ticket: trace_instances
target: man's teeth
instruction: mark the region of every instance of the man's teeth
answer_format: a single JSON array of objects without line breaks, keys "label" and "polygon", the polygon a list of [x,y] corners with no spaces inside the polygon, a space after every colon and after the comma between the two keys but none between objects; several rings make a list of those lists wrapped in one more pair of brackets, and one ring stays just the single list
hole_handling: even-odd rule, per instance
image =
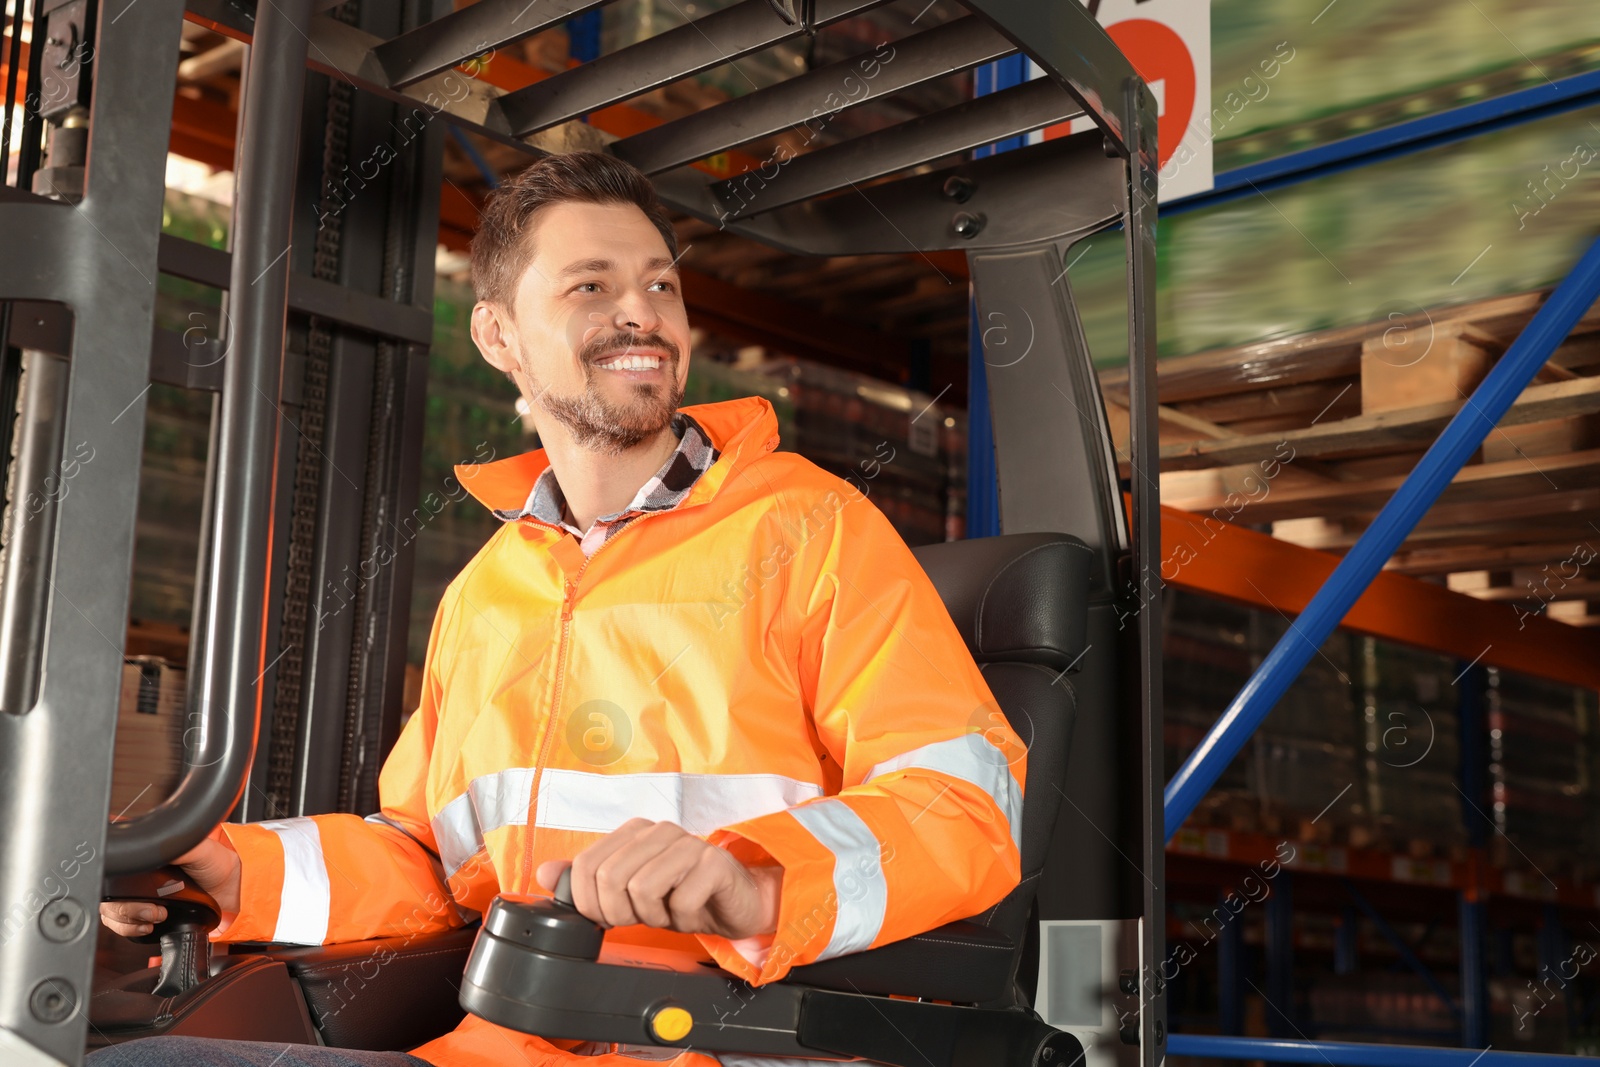
[{"label": "man's teeth", "polygon": [[600,364],[601,369],[622,370],[643,370],[658,369],[660,364],[660,358],[653,356],[625,356]]}]

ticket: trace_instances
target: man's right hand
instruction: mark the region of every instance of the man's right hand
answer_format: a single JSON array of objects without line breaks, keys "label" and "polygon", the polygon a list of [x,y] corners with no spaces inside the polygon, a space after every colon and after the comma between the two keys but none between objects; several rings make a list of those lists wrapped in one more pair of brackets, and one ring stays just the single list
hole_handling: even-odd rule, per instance
[{"label": "man's right hand", "polygon": [[[219,826],[190,851],[178,857],[175,862],[195,884],[214,898],[224,915],[219,931],[225,929],[238,912],[240,899],[241,867],[238,855]],[[152,932],[155,924],[166,919],[166,909],[158,905],[134,902],[102,902],[99,909],[103,923],[114,932],[126,937],[141,936]]]}]

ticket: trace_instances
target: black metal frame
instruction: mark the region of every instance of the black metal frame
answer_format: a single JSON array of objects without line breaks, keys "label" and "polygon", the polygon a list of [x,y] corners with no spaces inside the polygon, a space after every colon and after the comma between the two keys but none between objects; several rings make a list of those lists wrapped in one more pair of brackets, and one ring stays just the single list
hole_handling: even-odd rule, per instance
[{"label": "black metal frame", "polygon": [[[598,3],[567,0],[528,11],[524,0],[485,0],[404,32],[311,13],[311,0],[274,0],[258,19],[222,0],[189,0],[189,10],[254,41],[241,140],[236,244],[231,257],[157,237],[169,102],[149,88],[174,82],[181,6],[176,0],[143,0],[124,9],[98,43],[89,124],[92,160],[78,207],[7,189],[0,199],[0,228],[11,254],[0,261],[0,300],[63,304],[73,319],[32,329],[71,350],[65,384],[63,440],[92,435],[97,456],[51,506],[55,532],[30,572],[49,587],[48,623],[38,635],[25,633],[25,589],[7,588],[0,628],[41,661],[38,702],[3,708],[0,733],[0,902],[28,901],[44,877],[61,881],[63,841],[85,843],[53,913],[71,920],[50,930],[34,916],[0,945],[0,1055],[15,1063],[77,1063],[92,950],[92,915],[102,872],[151,867],[184,851],[236,804],[252,757],[259,704],[272,685],[286,557],[266,558],[267,531],[286,532],[296,486],[270,472],[293,470],[298,449],[278,406],[295,388],[283,341],[311,314],[350,331],[327,388],[343,398],[385,382],[366,425],[332,429],[339,456],[363,455],[365,506],[359,523],[318,520],[314,553],[368,550],[389,509],[415,498],[416,437],[369,435],[389,412],[415,427],[420,407],[428,295],[419,246],[384,249],[383,278],[396,280],[395,256],[414,259],[415,277],[380,289],[305,271],[304,252],[287,257],[304,65],[371,95],[535,153],[596,148],[642,162],[669,206],[777,247],[807,255],[964,249],[984,313],[1012,308],[1042,328],[1036,358],[990,367],[1005,530],[1061,529],[1101,549],[1098,615],[1106,677],[1099,757],[1083,779],[1098,811],[1123,797],[1114,836],[1139,852],[1142,886],[1041,895],[1041,916],[1139,920],[1141,1062],[1154,1067],[1164,1055],[1164,1009],[1158,973],[1163,952],[1159,612],[1141,610],[1159,587],[1154,372],[1155,106],[1138,75],[1082,6],[1062,0],[961,0],[973,18],[908,37],[881,89],[891,92],[1020,49],[1042,66],[1049,78],[719,183],[686,162],[851,106],[812,99],[823,70],[620,141],[576,117],[871,7],[880,0],[818,0],[807,20],[785,18],[769,0],[750,0],[509,95],[452,67]],[[143,427],[143,391],[152,379],[222,389],[209,537],[190,691],[203,741],[174,796],[146,818],[104,829]],[[1126,525],[1114,461],[1056,246],[1121,223],[1128,247],[1132,518]],[[377,645],[301,649],[312,668],[302,710],[344,686],[346,705],[394,702],[405,628],[393,625],[410,577],[405,561],[367,609],[389,620]],[[180,367],[172,337],[153,333],[153,277],[161,269],[220,287],[226,261],[234,346],[218,371]],[[312,711],[290,731],[301,779],[288,803],[295,814],[332,804],[307,754],[331,727]],[[973,161],[952,158],[973,147],[1083,113],[1096,130]],[[429,206],[402,208],[415,228],[433,225]],[[1064,421],[1050,385],[1083,414]],[[1136,705],[1139,728],[1106,723]],[[154,337],[149,355],[127,340]]]}]

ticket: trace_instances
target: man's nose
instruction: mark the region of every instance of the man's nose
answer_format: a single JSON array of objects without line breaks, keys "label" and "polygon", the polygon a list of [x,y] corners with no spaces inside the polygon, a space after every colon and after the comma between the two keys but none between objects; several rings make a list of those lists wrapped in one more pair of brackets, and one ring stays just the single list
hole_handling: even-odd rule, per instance
[{"label": "man's nose", "polygon": [[654,332],[661,325],[661,317],[647,293],[641,289],[629,289],[620,293],[614,315],[614,324],[618,329],[629,330],[638,333]]}]

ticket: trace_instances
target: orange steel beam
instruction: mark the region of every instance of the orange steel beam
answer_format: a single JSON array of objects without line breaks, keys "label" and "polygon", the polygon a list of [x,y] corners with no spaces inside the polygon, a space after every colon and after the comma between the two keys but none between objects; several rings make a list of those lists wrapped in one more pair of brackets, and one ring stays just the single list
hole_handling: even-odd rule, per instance
[{"label": "orange steel beam", "polygon": [[[27,104],[27,74],[31,53],[31,43],[23,40],[20,44],[17,77],[17,98]],[[10,72],[9,60],[12,37],[8,34],[0,34],[0,84],[3,84]]]},{"label": "orange steel beam", "polygon": [[441,189],[439,241],[452,251],[466,251],[476,230],[480,211],[478,203],[456,184],[446,179]]},{"label": "orange steel beam", "polygon": [[206,100],[190,97],[180,90],[175,96],[169,148],[174,154],[193,159],[219,170],[233,170],[234,146],[238,115],[230,108]]},{"label": "orange steel beam", "polygon": [[[1444,587],[1392,572],[1381,573],[1342,621],[1343,628],[1457,657],[1589,689],[1600,689],[1600,634],[1553,621],[1539,614],[1453,592]],[[1340,560],[1338,556],[1298,546],[1212,517],[1162,506],[1162,579],[1164,584],[1294,616],[1303,610]]]}]

